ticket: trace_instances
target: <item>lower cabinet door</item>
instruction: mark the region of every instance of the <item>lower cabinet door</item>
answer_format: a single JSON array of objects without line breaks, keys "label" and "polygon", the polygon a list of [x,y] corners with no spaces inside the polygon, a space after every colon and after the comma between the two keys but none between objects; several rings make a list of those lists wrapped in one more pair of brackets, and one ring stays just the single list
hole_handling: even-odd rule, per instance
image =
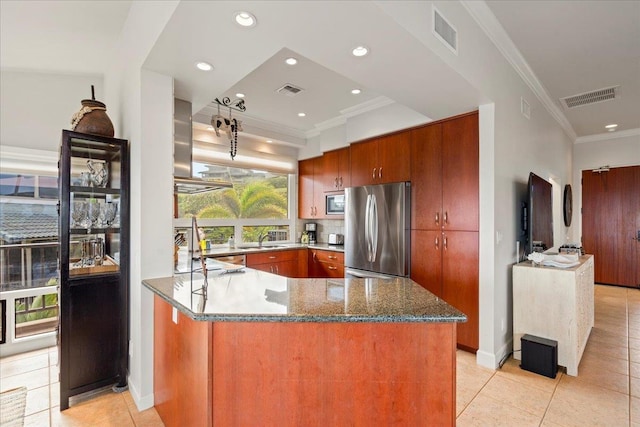
[{"label": "lower cabinet door", "polygon": [[442,298],[448,303],[463,312],[468,318],[467,323],[457,323],[457,344],[466,350],[477,351],[479,344],[479,288],[478,284],[479,276],[478,266],[479,261],[478,254],[478,232],[454,231],[443,232],[442,250],[443,294]]},{"label": "lower cabinet door", "polygon": [[443,298],[442,279],[442,255],[443,239],[442,232],[438,230],[412,230],[411,241],[411,279],[437,296]]}]

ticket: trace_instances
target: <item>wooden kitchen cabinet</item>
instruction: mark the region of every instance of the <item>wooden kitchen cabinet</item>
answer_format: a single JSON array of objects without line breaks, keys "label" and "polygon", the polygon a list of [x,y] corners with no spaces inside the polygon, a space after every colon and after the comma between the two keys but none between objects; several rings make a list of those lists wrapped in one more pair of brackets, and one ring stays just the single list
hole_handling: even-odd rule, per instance
[{"label": "wooden kitchen cabinet", "polygon": [[247,267],[287,277],[301,277],[298,270],[300,250],[294,249],[296,250],[286,250],[272,251],[257,253],[248,253],[246,260]]},{"label": "wooden kitchen cabinet", "polygon": [[411,133],[412,228],[413,229],[437,229],[478,231],[479,220],[479,150],[478,112],[414,129]]},{"label": "wooden kitchen cabinet", "polygon": [[302,219],[318,219],[326,217],[325,210],[325,206],[323,176],[324,162],[323,157],[317,157],[299,161],[298,170],[298,217]]},{"label": "wooden kitchen cabinet", "polygon": [[479,188],[479,151],[478,112],[473,112],[411,130],[412,234],[412,248],[411,275],[412,279],[466,314],[468,322],[458,325],[457,345],[466,350],[474,351],[478,350],[479,318],[478,266]]},{"label": "wooden kitchen cabinet", "polygon": [[444,229],[478,231],[479,227],[479,133],[478,112],[450,120],[442,123],[442,202]]},{"label": "wooden kitchen cabinet", "polygon": [[468,351],[477,351],[479,344],[479,257],[478,253],[479,239],[479,232],[457,231],[446,231],[443,235],[441,246],[442,256],[442,299],[466,314],[468,319],[466,323],[457,324],[457,342],[459,347]]},{"label": "wooden kitchen cabinet", "polygon": [[350,186],[351,177],[350,170],[350,147],[340,149],[331,151],[324,153],[323,157],[323,166],[322,181],[325,192],[341,191]]},{"label": "wooden kitchen cabinet", "polygon": [[406,181],[410,180],[410,130],[396,133],[357,143],[351,145],[351,186],[359,186]]},{"label": "wooden kitchen cabinet", "polygon": [[344,278],[344,253],[340,252],[316,249],[309,249],[308,253],[309,259],[309,273],[308,277],[317,278]]}]

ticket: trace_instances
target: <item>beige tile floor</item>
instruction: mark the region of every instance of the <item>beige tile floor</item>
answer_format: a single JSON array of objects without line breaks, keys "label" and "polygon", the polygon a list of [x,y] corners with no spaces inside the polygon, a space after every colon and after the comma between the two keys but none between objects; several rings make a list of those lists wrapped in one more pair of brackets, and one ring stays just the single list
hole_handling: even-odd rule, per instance
[{"label": "beige tile floor", "polygon": [[[546,427],[595,426],[640,426],[640,290],[596,285],[595,325],[580,365],[578,377],[567,376],[561,371],[552,379],[521,370],[518,361],[509,359],[501,369],[495,371],[477,366],[474,355],[458,350],[457,375],[457,426],[542,426]],[[139,413],[128,391],[117,395],[108,390],[77,402],[64,412],[59,411],[57,354],[56,347],[0,359],[0,391],[23,385],[28,386],[25,426],[149,426],[163,426],[162,422],[154,408]]]}]

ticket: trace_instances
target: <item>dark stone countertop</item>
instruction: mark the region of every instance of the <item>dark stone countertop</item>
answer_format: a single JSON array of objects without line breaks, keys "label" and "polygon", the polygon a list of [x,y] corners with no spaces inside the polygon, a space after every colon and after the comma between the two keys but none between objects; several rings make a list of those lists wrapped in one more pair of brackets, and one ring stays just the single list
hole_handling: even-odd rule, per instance
[{"label": "dark stone countertop", "polygon": [[179,274],[171,277],[142,280],[143,285],[192,319],[202,321],[279,322],[466,322],[465,315],[408,278],[382,279],[293,279],[248,268],[238,272],[228,272],[224,269],[209,271],[206,298],[202,295],[203,275],[199,272]]}]

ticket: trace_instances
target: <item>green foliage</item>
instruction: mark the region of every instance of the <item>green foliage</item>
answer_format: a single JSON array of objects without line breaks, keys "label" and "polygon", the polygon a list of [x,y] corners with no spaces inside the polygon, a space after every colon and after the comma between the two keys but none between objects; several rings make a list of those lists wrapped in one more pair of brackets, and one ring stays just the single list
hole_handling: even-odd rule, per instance
[{"label": "green foliage", "polygon": [[[197,212],[196,216],[200,218],[258,218],[279,219],[287,217],[287,208],[288,202],[286,197],[280,190],[275,188],[270,182],[264,181],[254,181],[242,186],[236,186],[232,189],[228,189],[224,191],[216,193],[215,201],[211,204],[205,206]],[[192,204],[190,209],[196,205]]]}]

